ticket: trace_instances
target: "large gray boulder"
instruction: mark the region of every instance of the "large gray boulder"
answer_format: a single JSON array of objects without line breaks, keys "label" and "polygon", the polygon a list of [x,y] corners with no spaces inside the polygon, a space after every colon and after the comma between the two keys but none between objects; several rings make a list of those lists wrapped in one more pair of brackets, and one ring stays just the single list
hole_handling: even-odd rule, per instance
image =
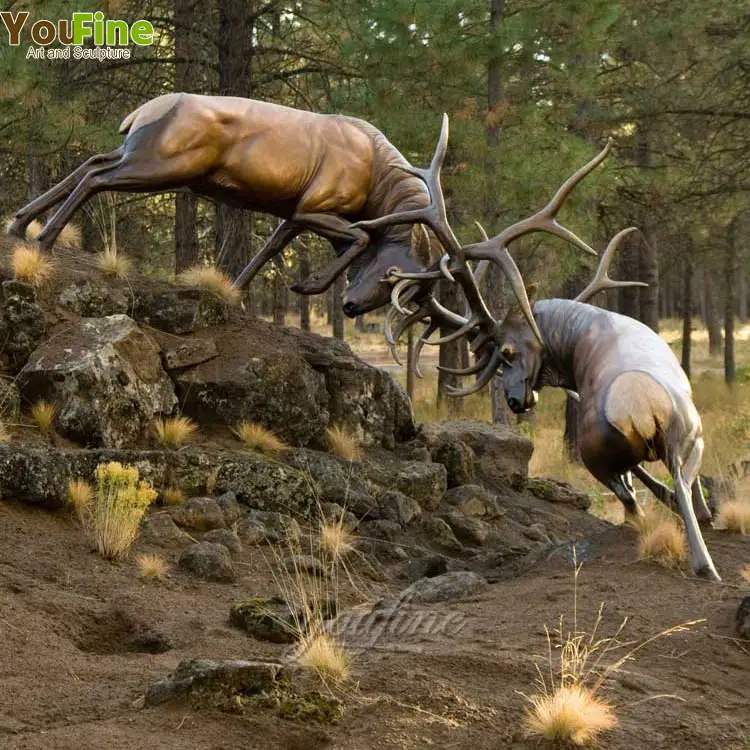
[{"label": "large gray boulder", "polygon": [[137,445],[155,415],[172,413],[177,403],[172,382],[162,367],[159,346],[127,315],[113,315],[105,318],[85,318],[60,333],[36,349],[18,376],[22,397],[29,403],[46,398],[57,405],[57,428],[61,434],[84,445],[120,448]]},{"label": "large gray boulder", "polygon": [[[475,419],[427,422],[420,424],[417,438],[427,446],[433,461],[444,463],[451,474],[452,484],[479,483],[491,489],[506,484],[520,488],[524,483],[528,474],[528,466],[533,450],[533,444],[519,432],[503,425],[494,425]],[[470,459],[466,452],[467,447],[475,460]]]},{"label": "large gray boulder", "polygon": [[354,355],[346,344],[294,329],[274,326],[255,318],[223,326],[220,337],[214,329],[204,334],[214,336],[218,356],[174,374],[182,411],[200,422],[233,426],[242,420],[259,421],[292,445],[327,449],[326,428],[335,424],[343,424],[353,431],[364,446],[394,448],[396,443],[411,438],[414,428],[411,406],[402,388],[386,373],[367,364]]}]

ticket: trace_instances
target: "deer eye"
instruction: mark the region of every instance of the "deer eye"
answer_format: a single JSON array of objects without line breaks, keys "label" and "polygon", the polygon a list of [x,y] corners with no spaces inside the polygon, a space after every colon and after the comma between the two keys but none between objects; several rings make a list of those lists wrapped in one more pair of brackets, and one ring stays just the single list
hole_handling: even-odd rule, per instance
[{"label": "deer eye", "polygon": [[512,362],[516,355],[514,348],[509,344],[504,344],[501,348],[500,353],[503,360],[504,361],[509,364]]}]

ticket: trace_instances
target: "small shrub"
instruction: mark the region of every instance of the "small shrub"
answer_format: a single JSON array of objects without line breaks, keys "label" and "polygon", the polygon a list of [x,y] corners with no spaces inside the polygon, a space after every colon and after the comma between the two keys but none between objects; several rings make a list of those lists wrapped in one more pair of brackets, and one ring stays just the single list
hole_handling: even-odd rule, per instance
[{"label": "small shrub", "polygon": [[290,449],[288,445],[260,423],[255,422],[243,421],[234,430],[238,438],[246,448],[271,456],[277,455]]},{"label": "small shrub", "polygon": [[298,644],[296,652],[296,660],[300,666],[314,670],[323,680],[330,679],[336,682],[342,682],[349,677],[351,670],[351,661],[349,655],[341,646],[334,637],[324,632],[316,630],[309,635],[304,635]]},{"label": "small shrub", "polygon": [[111,559],[121,559],[127,555],[137,537],[141,521],[149,506],[156,498],[157,494],[147,482],[139,480],[139,473],[137,468],[130,466],[124,466],[118,462],[100,463],[95,470],[96,488],[89,502],[81,505],[81,518],[84,531],[102,556]]},{"label": "small shrub", "polygon": [[725,529],[730,532],[742,534],[750,534],[750,501],[746,500],[733,500],[724,502],[720,505],[717,517],[717,525]]},{"label": "small shrub", "polygon": [[230,304],[238,302],[241,296],[240,291],[234,287],[231,280],[223,273],[216,268],[204,266],[196,266],[183,271],[178,277],[178,281],[182,284],[195,287],[212,294],[224,302]]},{"label": "small shrub", "polygon": [[53,404],[44,400],[38,400],[31,408],[31,415],[39,430],[46,435],[52,432],[56,413],[56,406]]},{"label": "small shrub", "polygon": [[44,256],[37,246],[27,243],[22,243],[15,246],[12,256],[11,264],[15,279],[32,285],[38,288],[42,286],[53,276],[53,266]]},{"label": "small shrub", "polygon": [[82,524],[84,523],[90,510],[91,505],[93,498],[93,490],[90,484],[86,481],[82,479],[74,479],[69,482],[66,495],[68,504],[72,507]]},{"label": "small shrub", "polygon": [[171,506],[180,504],[185,501],[185,497],[184,493],[180,488],[174,487],[168,487],[162,491],[162,503],[166,506]]},{"label": "small shrub", "polygon": [[79,249],[81,245],[81,232],[79,227],[75,224],[70,223],[65,225],[57,237],[56,244],[71,249]]},{"label": "small shrub", "polygon": [[526,729],[531,734],[555,741],[570,742],[576,745],[583,745],[594,741],[602,732],[614,729],[617,724],[617,718],[614,713],[612,705],[598,697],[588,687],[578,684],[573,684],[560,687],[551,694],[534,696],[525,720]]},{"label": "small shrub", "polygon": [[116,249],[107,247],[98,257],[98,263],[100,270],[105,274],[117,278],[125,278],[131,269],[131,264],[130,260]]},{"label": "small shrub", "polygon": [[158,440],[163,445],[169,448],[175,449],[180,447],[185,444],[190,437],[198,430],[197,425],[188,417],[180,416],[178,417],[163,419],[157,419],[155,423],[155,429]]},{"label": "small shrub", "polygon": [[168,562],[164,557],[154,554],[141,554],[136,559],[136,563],[142,578],[156,580],[164,580],[168,571]]},{"label": "small shrub", "polygon": [[349,429],[344,426],[334,426],[327,429],[329,449],[333,454],[343,459],[351,461],[359,461],[361,458],[361,448],[358,439]]},{"label": "small shrub", "polygon": [[641,558],[654,561],[666,567],[678,567],[687,559],[688,551],[684,530],[681,520],[673,514],[651,509],[647,509],[643,518],[635,523],[639,536],[638,550]]}]

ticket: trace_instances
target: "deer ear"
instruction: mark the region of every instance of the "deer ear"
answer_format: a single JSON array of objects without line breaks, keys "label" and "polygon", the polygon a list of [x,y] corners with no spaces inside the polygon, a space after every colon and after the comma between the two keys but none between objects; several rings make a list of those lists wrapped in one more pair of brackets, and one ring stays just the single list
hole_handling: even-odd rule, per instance
[{"label": "deer ear", "polygon": [[412,230],[411,239],[412,255],[417,258],[420,263],[423,267],[429,266],[431,262],[431,248],[430,239],[425,227],[421,224],[414,224]]}]

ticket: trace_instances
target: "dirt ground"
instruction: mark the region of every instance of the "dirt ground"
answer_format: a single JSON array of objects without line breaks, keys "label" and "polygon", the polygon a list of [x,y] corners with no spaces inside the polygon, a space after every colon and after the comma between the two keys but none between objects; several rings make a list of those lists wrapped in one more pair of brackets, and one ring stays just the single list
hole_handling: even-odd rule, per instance
[{"label": "dirt ground", "polygon": [[[239,581],[235,584],[202,583],[174,569],[162,584],[140,581],[133,562],[109,563],[90,551],[75,521],[65,512],[51,513],[4,501],[0,506],[0,748],[64,749],[184,748],[214,750],[226,748],[374,750],[378,748],[535,748],[539,743],[523,736],[524,693],[534,692],[535,659],[546,652],[545,623],[554,628],[560,615],[572,616],[573,580],[569,553],[563,549],[511,581],[496,581],[473,599],[434,606],[438,614],[452,613],[460,626],[428,636],[382,636],[372,647],[355,652],[353,681],[342,694],[345,715],[337,725],[300,724],[278,718],[270,709],[244,716],[179,702],[142,710],[137,703],[150,681],[166,675],[184,658],[266,658],[283,656],[283,647],[254,640],[228,625],[231,601],[275,592],[268,560],[256,547],[238,557]],[[578,600],[578,621],[584,630],[592,625],[601,601],[606,605],[600,635],[612,635],[624,617],[629,618],[623,639],[639,641],[686,620],[705,618],[707,622],[649,645],[613,679],[608,695],[616,705],[620,726],[599,743],[604,748],[750,748],[750,643],[735,640],[732,621],[740,598],[750,592],[739,571],[750,559],[750,539],[709,532],[706,540],[725,582],[718,586],[636,560],[634,531],[616,526],[585,545]],[[386,581],[369,584],[371,597],[397,593],[406,584],[386,574]]]}]

